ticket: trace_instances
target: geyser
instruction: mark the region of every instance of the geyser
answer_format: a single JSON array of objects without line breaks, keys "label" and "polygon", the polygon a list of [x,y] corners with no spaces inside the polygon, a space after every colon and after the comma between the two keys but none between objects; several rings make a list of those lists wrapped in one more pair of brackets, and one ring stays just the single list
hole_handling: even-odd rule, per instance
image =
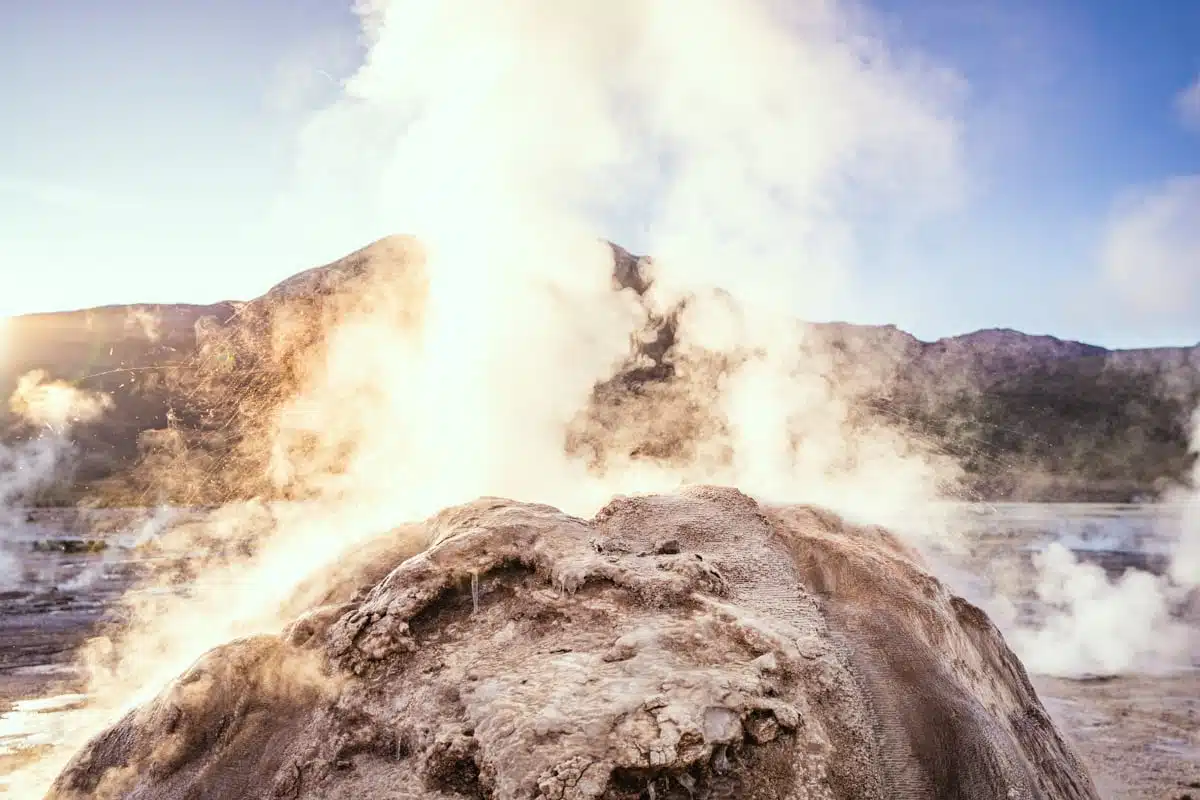
[{"label": "geyser", "polygon": [[59,777],[48,797],[214,800],[228,798],[537,798],[571,800],[654,798],[1096,798],[1096,789],[1041,705],[1019,662],[984,613],[947,590],[900,541],[881,528],[853,526],[817,507],[761,504],[735,489],[702,486],[667,495],[616,498],[588,521],[549,507],[488,498],[445,510],[383,547],[344,562],[327,580],[323,599],[280,634],[242,638],[209,652],[159,695],[86,745]]}]

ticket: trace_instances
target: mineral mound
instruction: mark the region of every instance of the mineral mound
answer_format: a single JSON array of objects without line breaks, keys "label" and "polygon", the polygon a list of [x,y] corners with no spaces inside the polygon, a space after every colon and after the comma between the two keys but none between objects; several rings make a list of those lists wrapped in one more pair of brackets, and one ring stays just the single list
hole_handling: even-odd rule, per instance
[{"label": "mineral mound", "polygon": [[942,585],[900,541],[880,528],[854,526],[817,507],[763,505],[734,489],[697,486],[669,496],[619,497],[588,521],[549,507],[488,498],[447,510],[404,533],[386,559],[379,548],[338,569],[322,601],[279,635],[234,641],[207,654],[154,701],[132,712],[76,755],[52,787],[49,797],[214,800],[236,798],[367,798],[603,800],[710,798],[971,798],[1097,798],[1091,779],[1047,715],[1019,662],[985,614]]}]

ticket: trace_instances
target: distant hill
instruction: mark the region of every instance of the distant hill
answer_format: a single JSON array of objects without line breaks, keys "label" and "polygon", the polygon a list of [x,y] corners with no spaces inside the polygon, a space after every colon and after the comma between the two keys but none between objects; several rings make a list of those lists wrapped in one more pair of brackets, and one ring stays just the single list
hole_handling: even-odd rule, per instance
[{"label": "distant hill", "polygon": [[[106,416],[74,431],[79,456],[75,473],[41,498],[48,503],[92,499],[103,502],[207,502],[270,491],[261,449],[246,445],[249,432],[266,430],[275,407],[299,384],[301,367],[323,346],[324,334],[338,321],[364,307],[384,308],[401,318],[420,314],[412,302],[423,280],[420,244],[407,237],[388,237],[335,262],[300,273],[253,301],[210,305],[132,305],[17,317],[10,321],[0,369],[0,395],[8,397],[20,376],[33,369],[112,396],[115,406]],[[1200,346],[1114,351],[1091,345],[1008,330],[987,330],[925,343],[891,325],[810,324],[805,346],[825,354],[828,378],[853,396],[862,412],[904,428],[965,465],[967,495],[994,500],[1126,500],[1153,493],[1184,476],[1191,462],[1187,449],[1188,417],[1200,398]],[[640,356],[596,391],[638,392],[672,381],[674,324],[670,316],[651,320],[655,331],[639,340]],[[647,262],[616,247],[615,285],[643,293],[648,285]],[[12,442],[39,435],[4,407],[0,409],[0,440]],[[672,444],[646,441],[629,445],[648,454]]]},{"label": "distant hill", "polygon": [[1154,493],[1185,478],[1192,463],[1187,448],[1191,414],[1200,399],[1200,347],[1116,350],[1009,330],[986,330],[927,343],[895,329],[836,325],[820,326],[831,341],[843,343],[848,353],[869,349],[891,355],[892,373],[881,377],[867,403],[911,431],[938,443],[939,448],[957,457],[966,469],[969,488],[986,499],[1126,501]]},{"label": "distant hill", "polygon": [[237,304],[223,303],[209,306],[147,304],[103,307],[78,311],[21,316],[9,320],[0,333],[4,340],[0,353],[0,442],[9,444],[38,436],[42,433],[11,413],[6,402],[16,387],[18,378],[33,370],[46,370],[49,378],[65,381],[90,390],[107,393],[115,400],[113,411],[94,423],[77,426],[72,432],[78,450],[69,484],[50,487],[43,499],[47,502],[71,501],[98,481],[122,474],[139,460],[138,441],[142,432],[167,426],[167,411],[179,400],[171,390],[169,365],[187,364],[195,355],[197,324],[208,318],[222,325],[236,312]]}]

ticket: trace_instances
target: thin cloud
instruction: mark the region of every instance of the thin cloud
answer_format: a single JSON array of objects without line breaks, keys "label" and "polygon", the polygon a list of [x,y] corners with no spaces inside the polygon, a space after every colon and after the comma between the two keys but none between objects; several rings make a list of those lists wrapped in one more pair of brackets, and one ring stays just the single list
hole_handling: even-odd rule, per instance
[{"label": "thin cloud", "polygon": [[36,181],[14,178],[0,178],[0,193],[17,196],[28,201],[62,210],[77,211],[88,211],[103,207],[106,203],[105,196],[82,187],[74,186],[48,181]]},{"label": "thin cloud", "polygon": [[1128,197],[1118,204],[1108,224],[1100,252],[1104,283],[1127,311],[1144,320],[1169,323],[1193,319],[1200,310],[1200,174],[1171,178]]},{"label": "thin cloud", "polygon": [[[1088,298],[1087,306],[1110,328],[1113,324],[1132,324],[1142,331],[1170,332],[1173,336],[1193,329],[1200,309],[1200,173],[1169,176],[1154,183],[1130,188],[1117,196],[1107,220],[1102,223],[1096,254],[1096,283],[1082,293]],[[1181,125],[1200,133],[1200,76],[1175,96],[1173,106]]]},{"label": "thin cloud", "polygon": [[1200,74],[1194,81],[1176,95],[1175,102],[1176,111],[1182,124],[1190,130],[1200,133]]}]

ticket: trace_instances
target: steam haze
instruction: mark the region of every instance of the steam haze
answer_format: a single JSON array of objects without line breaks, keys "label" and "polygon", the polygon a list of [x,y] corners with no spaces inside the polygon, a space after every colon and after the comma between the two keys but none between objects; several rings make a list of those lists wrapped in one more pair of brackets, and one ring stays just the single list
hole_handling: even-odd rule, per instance
[{"label": "steam haze", "polygon": [[[64,382],[47,380],[45,372],[34,371],[19,377],[16,389],[8,400],[9,409],[33,431],[25,440],[11,445],[0,444],[0,591],[19,585],[23,578],[19,561],[8,549],[12,535],[23,525],[23,507],[32,503],[38,492],[62,477],[64,471],[70,468],[73,451],[69,436],[75,424],[95,420],[111,406],[111,398],[105,394],[83,391]],[[5,341],[0,337],[0,349]]]},{"label": "steam haze", "polygon": [[[777,5],[764,2],[485,3],[400,2],[359,7],[371,48],[338,102],[311,120],[302,135],[297,190],[279,208],[319,225],[314,198],[360,195],[369,219],[416,236],[406,267],[381,282],[329,335],[328,346],[260,444],[272,453],[271,473],[314,499],[301,506],[228,506],[205,536],[257,535],[258,555],[237,565],[218,558],[203,571],[191,599],[131,600],[131,630],[90,647],[93,704],[78,716],[74,745],[175,676],[204,651],[235,636],[272,629],[294,609],[286,602],[301,582],[332,567],[341,554],[397,524],[485,494],[552,503],[572,513],[591,514],[615,493],[670,487],[684,479],[728,482],[773,499],[819,500],[871,521],[911,519],[913,505],[933,496],[940,466],[892,433],[854,428],[846,401],[807,373],[822,356],[801,356],[799,318],[851,297],[859,209],[881,214],[901,203],[907,216],[952,204],[961,185],[953,78],[898,57],[863,32],[858,17],[827,3]],[[612,376],[649,314],[675,309],[686,298],[680,329],[681,392],[672,398],[729,418],[688,464],[631,462],[618,453],[599,470],[563,451],[569,431],[589,405],[594,386]],[[603,240],[612,218],[633,212],[646,223],[645,248],[655,255],[648,298],[613,290],[613,252]],[[730,368],[714,382],[689,382],[688,364],[729,357]],[[318,444],[298,451],[287,443],[299,437]],[[56,765],[53,758],[34,771],[45,779]],[[389,280],[412,291],[388,291]]]},{"label": "steam haze", "polygon": [[[954,202],[961,185],[953,77],[906,62],[858,30],[856,18],[827,4],[779,5],[712,1],[684,8],[672,3],[556,4],[425,4],[401,2],[363,9],[372,46],[341,102],[312,121],[305,132],[299,175],[322,175],[312,193],[325,192],[331,178],[380,175],[378,185],[358,187],[377,204],[371,215],[413,233],[429,250],[429,291],[418,363],[395,362],[365,376],[373,385],[404,386],[384,412],[398,451],[441,483],[451,473],[462,486],[412,493],[430,498],[428,510],[481,494],[532,496],[572,508],[577,492],[587,508],[612,489],[590,491],[580,468],[559,463],[565,425],[586,405],[592,385],[613,373],[638,322],[635,300],[612,292],[610,254],[600,241],[613,217],[634,209],[645,223],[644,248],[653,254],[651,305],[659,313],[694,295],[682,327],[687,343],[721,351],[758,350],[745,381],[780,381],[800,369],[796,320],[852,298],[857,216],[863,208],[935,209]],[[761,427],[783,435],[809,390],[788,388],[772,420],[738,420],[736,436],[750,449]],[[719,288],[744,312],[733,341],[704,341],[732,324],[708,299]],[[359,142],[384,130],[404,130],[389,148],[366,148],[376,163],[363,163]],[[753,487],[794,494],[794,463]],[[469,451],[471,463],[451,465]],[[545,481],[562,474],[557,490]],[[419,444],[432,431],[439,441]]]}]

